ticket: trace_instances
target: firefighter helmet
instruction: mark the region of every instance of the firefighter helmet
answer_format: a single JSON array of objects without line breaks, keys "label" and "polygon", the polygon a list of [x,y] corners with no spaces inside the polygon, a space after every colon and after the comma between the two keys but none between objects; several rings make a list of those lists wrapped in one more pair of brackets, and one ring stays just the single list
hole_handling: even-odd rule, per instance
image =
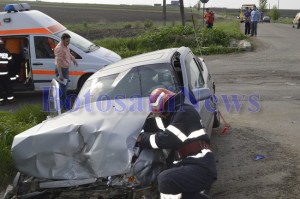
[{"label": "firefighter helmet", "polygon": [[165,106],[169,99],[175,96],[177,94],[164,88],[157,88],[151,92],[149,99],[150,103],[150,107],[153,113],[165,112],[166,111]]}]

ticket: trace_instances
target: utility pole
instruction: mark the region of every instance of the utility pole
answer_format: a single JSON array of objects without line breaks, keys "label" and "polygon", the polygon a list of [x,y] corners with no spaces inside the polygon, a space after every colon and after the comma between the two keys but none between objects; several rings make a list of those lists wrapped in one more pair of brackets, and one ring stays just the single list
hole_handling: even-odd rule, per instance
[{"label": "utility pole", "polygon": [[278,11],[279,9],[279,0],[278,1]]},{"label": "utility pole", "polygon": [[205,3],[203,3],[203,28],[205,23],[204,21],[204,17],[205,9]]},{"label": "utility pole", "polygon": [[182,21],[182,25],[185,26],[185,18],[184,9],[184,5],[183,0],[179,0],[180,4],[180,10]]},{"label": "utility pole", "polygon": [[166,25],[166,0],[163,0],[163,23],[165,27]]}]

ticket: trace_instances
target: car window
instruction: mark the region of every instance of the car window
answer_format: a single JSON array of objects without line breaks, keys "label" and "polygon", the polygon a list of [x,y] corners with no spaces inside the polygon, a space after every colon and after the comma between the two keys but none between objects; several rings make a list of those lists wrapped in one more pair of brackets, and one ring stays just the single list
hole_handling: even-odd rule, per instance
[{"label": "car window", "polygon": [[77,99],[76,106],[81,105],[79,106],[97,101],[107,100],[122,99],[130,98],[145,97],[149,96],[152,91],[156,88],[160,87],[169,89],[178,92],[178,84],[171,66],[168,64],[157,64],[153,65],[149,65],[137,67],[118,73],[100,77],[96,78],[86,81],[79,94]]},{"label": "car window", "polygon": [[54,49],[58,42],[52,38],[43,36],[35,36],[34,39],[35,50],[36,58],[45,59],[54,58]]},{"label": "car window", "polygon": [[142,96],[149,96],[150,93],[156,88],[165,88],[171,90],[176,90],[177,92],[177,80],[175,77],[173,70],[172,70],[170,65],[166,64],[157,64],[153,65],[143,66],[138,68],[141,81],[141,91]]},{"label": "car window", "polygon": [[186,57],[185,62],[187,72],[188,80],[189,87],[192,89],[195,88],[199,88],[203,87],[204,83],[203,77],[199,67],[196,62],[193,55],[191,54],[190,54]]}]

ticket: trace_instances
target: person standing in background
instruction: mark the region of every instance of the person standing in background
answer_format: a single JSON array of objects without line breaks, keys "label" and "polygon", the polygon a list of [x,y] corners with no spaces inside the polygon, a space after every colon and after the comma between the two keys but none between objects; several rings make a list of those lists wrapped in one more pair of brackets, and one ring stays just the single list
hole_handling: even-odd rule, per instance
[{"label": "person standing in background", "polygon": [[13,81],[18,79],[21,66],[23,50],[23,38],[8,38],[6,39],[5,40],[5,47],[11,54],[12,55],[12,59],[10,63],[8,68],[9,70],[10,79]]},{"label": "person standing in background", "polygon": [[206,8],[206,13],[205,11],[204,17],[207,27],[207,28],[211,28],[213,27],[214,19],[214,14],[213,12],[208,9],[210,8]]},{"label": "person standing in background", "polygon": [[62,103],[63,103],[61,107],[63,107],[66,111],[68,108],[68,104],[66,104],[67,91],[69,76],[69,67],[71,66],[71,62],[72,62],[77,66],[78,64],[74,56],[70,54],[70,50],[68,46],[70,42],[71,37],[68,33],[64,33],[61,37],[61,40],[57,45],[54,50],[55,58],[55,64],[56,66],[55,73],[60,86],[61,98]]},{"label": "person standing in background", "polygon": [[9,51],[5,48],[4,43],[2,39],[0,39],[0,105],[4,105],[6,101],[10,103],[15,101],[13,94],[11,82],[9,75],[8,67],[9,63],[12,59],[12,57]]},{"label": "person standing in background", "polygon": [[251,36],[257,36],[257,27],[259,15],[259,13],[256,7],[257,6],[253,6],[253,9],[251,13]]},{"label": "person standing in background", "polygon": [[260,14],[260,22],[263,23],[264,14],[263,9]]},{"label": "person standing in background", "polygon": [[246,7],[246,11],[244,12],[245,24],[245,35],[250,35],[250,24],[251,18],[250,20],[251,16],[251,12],[250,12],[248,7]]}]

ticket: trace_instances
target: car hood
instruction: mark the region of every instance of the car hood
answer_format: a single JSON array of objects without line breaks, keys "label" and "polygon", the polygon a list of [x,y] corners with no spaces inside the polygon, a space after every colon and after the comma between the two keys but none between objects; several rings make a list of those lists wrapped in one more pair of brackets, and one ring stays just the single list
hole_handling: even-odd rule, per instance
[{"label": "car hood", "polygon": [[117,62],[117,61],[121,60],[121,56],[116,53],[110,50],[103,47],[100,47],[100,48],[92,52],[90,52],[90,54],[96,57],[102,57],[100,58],[108,60],[111,63]]},{"label": "car hood", "polygon": [[[89,104],[90,107],[84,106],[75,111],[70,111],[56,117],[49,119],[14,137],[12,148],[12,155],[15,166],[20,171],[31,176],[50,179],[80,179],[104,177],[122,174],[126,173],[130,171],[133,150],[137,137],[140,133],[144,123],[150,112],[146,109],[135,110],[132,100],[123,100],[122,104],[119,99],[118,104],[121,104],[124,110],[120,111],[114,101],[104,101],[110,104],[110,108],[103,110],[98,103]],[[143,101],[147,104],[148,99]]]}]

